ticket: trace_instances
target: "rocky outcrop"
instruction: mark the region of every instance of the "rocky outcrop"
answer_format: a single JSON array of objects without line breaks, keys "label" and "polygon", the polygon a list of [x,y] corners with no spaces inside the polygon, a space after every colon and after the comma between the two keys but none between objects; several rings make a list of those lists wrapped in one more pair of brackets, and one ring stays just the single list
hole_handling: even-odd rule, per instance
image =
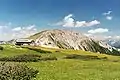
[{"label": "rocky outcrop", "polygon": [[111,54],[113,49],[112,47],[108,46],[108,45],[98,41],[96,41],[88,37],[87,37],[81,33],[73,32],[74,31],[62,30],[45,30],[47,31],[43,31],[34,35],[29,37],[30,39],[34,39],[35,40],[35,44],[38,46],[46,47],[57,48],[69,49],[80,50],[95,52],[103,53],[107,53]]}]

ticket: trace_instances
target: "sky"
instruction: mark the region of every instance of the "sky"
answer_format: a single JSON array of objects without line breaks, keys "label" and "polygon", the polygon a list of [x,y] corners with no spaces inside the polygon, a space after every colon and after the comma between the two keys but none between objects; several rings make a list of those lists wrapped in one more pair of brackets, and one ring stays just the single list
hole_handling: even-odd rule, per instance
[{"label": "sky", "polygon": [[92,37],[99,39],[104,38],[120,38],[120,0],[0,0],[0,40],[9,40],[14,39],[27,37],[36,33],[43,30],[60,29],[77,30],[75,31],[81,32],[87,36]]}]

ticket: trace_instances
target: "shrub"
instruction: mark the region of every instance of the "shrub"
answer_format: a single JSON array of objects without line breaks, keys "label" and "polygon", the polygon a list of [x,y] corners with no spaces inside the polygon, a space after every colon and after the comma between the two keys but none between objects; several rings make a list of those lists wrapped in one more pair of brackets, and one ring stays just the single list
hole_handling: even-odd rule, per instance
[{"label": "shrub", "polygon": [[28,49],[31,50],[42,53],[53,53],[51,51],[47,51],[40,49],[27,47],[23,47]]},{"label": "shrub", "polygon": [[56,51],[54,52],[61,52],[58,50]]},{"label": "shrub", "polygon": [[4,47],[0,46],[0,50],[3,50],[3,48]]},{"label": "shrub", "polygon": [[57,58],[55,57],[42,57],[41,59],[41,55],[27,54],[22,54],[24,55],[19,55],[12,57],[8,57],[0,58],[0,61],[4,61],[9,62],[7,61],[20,62],[35,62],[42,61],[53,60],[57,60]]},{"label": "shrub", "polygon": [[35,77],[36,77],[36,76],[39,71],[37,70],[32,69],[34,68],[30,68],[25,65],[21,64],[5,63],[0,63],[0,80],[30,80]]},{"label": "shrub", "polygon": [[0,61],[8,61],[21,62],[38,62],[39,61],[41,56],[40,55],[28,54],[22,54],[24,55],[19,55],[12,57],[8,57],[0,58]]},{"label": "shrub", "polygon": [[72,55],[68,55],[64,58],[67,59],[76,59],[89,60],[106,60],[107,58],[108,57],[103,57],[99,58],[98,56],[87,55],[83,55],[71,54]]},{"label": "shrub", "polygon": [[46,57],[39,59],[43,61],[52,60],[57,60],[57,58],[55,57]]}]

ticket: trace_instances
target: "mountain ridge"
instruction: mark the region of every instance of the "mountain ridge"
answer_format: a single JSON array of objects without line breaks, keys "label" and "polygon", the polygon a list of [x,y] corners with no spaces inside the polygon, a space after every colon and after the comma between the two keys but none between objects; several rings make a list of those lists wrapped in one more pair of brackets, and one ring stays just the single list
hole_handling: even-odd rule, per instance
[{"label": "mountain ridge", "polygon": [[104,43],[100,41],[96,41],[91,38],[88,37],[81,33],[76,32],[67,30],[62,30],[56,29],[54,30],[48,30],[42,31],[36,34],[29,37],[29,39],[33,39],[35,40],[35,44],[38,46],[46,47],[57,48],[68,49],[81,50],[94,52],[103,53],[112,54],[114,50],[115,53],[113,54],[118,54],[116,49],[113,48],[107,44]]},{"label": "mountain ridge", "polygon": [[106,39],[102,41],[105,42],[109,44],[110,46],[120,49],[120,39],[114,39],[110,38],[112,39]]}]

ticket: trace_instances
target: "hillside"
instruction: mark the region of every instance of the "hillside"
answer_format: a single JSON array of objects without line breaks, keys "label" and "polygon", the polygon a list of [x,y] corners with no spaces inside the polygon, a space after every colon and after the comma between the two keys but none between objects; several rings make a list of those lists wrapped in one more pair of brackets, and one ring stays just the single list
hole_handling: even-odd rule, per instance
[{"label": "hillside", "polygon": [[[114,56],[103,54],[98,54],[86,51],[78,50],[73,50],[67,49],[69,50],[63,49],[53,49],[49,48],[37,47],[27,46],[30,48],[34,48],[52,52],[53,53],[43,53],[37,52],[33,50],[30,50],[26,48],[18,47],[20,46],[8,45],[0,45],[1,46],[4,48],[3,51],[0,51],[0,58],[3,57],[11,57],[19,55],[28,54],[34,55],[33,54],[42,56],[42,58],[46,57],[50,58],[51,57],[55,57],[58,59],[56,60],[41,61],[37,62],[19,62],[19,64],[23,64],[22,63],[30,67],[30,68],[34,68],[34,69],[39,71],[39,75],[38,73],[35,79],[34,77],[34,80],[119,80],[120,78],[119,73],[120,75],[120,57],[118,56]],[[18,64],[18,62],[10,61],[6,63],[17,64]]]},{"label": "hillside", "polygon": [[[35,44],[38,46],[46,47],[55,48],[69,49],[80,50],[95,52],[104,53],[110,54],[115,54],[119,55],[119,52],[118,51],[114,49],[110,46],[109,45],[99,41],[96,41],[88,37],[87,37],[81,33],[76,32],[67,30],[59,30],[55,29],[57,30],[49,30],[43,31],[34,35],[30,36],[29,39],[33,39],[35,40]],[[114,53],[113,52],[114,50]]]}]

